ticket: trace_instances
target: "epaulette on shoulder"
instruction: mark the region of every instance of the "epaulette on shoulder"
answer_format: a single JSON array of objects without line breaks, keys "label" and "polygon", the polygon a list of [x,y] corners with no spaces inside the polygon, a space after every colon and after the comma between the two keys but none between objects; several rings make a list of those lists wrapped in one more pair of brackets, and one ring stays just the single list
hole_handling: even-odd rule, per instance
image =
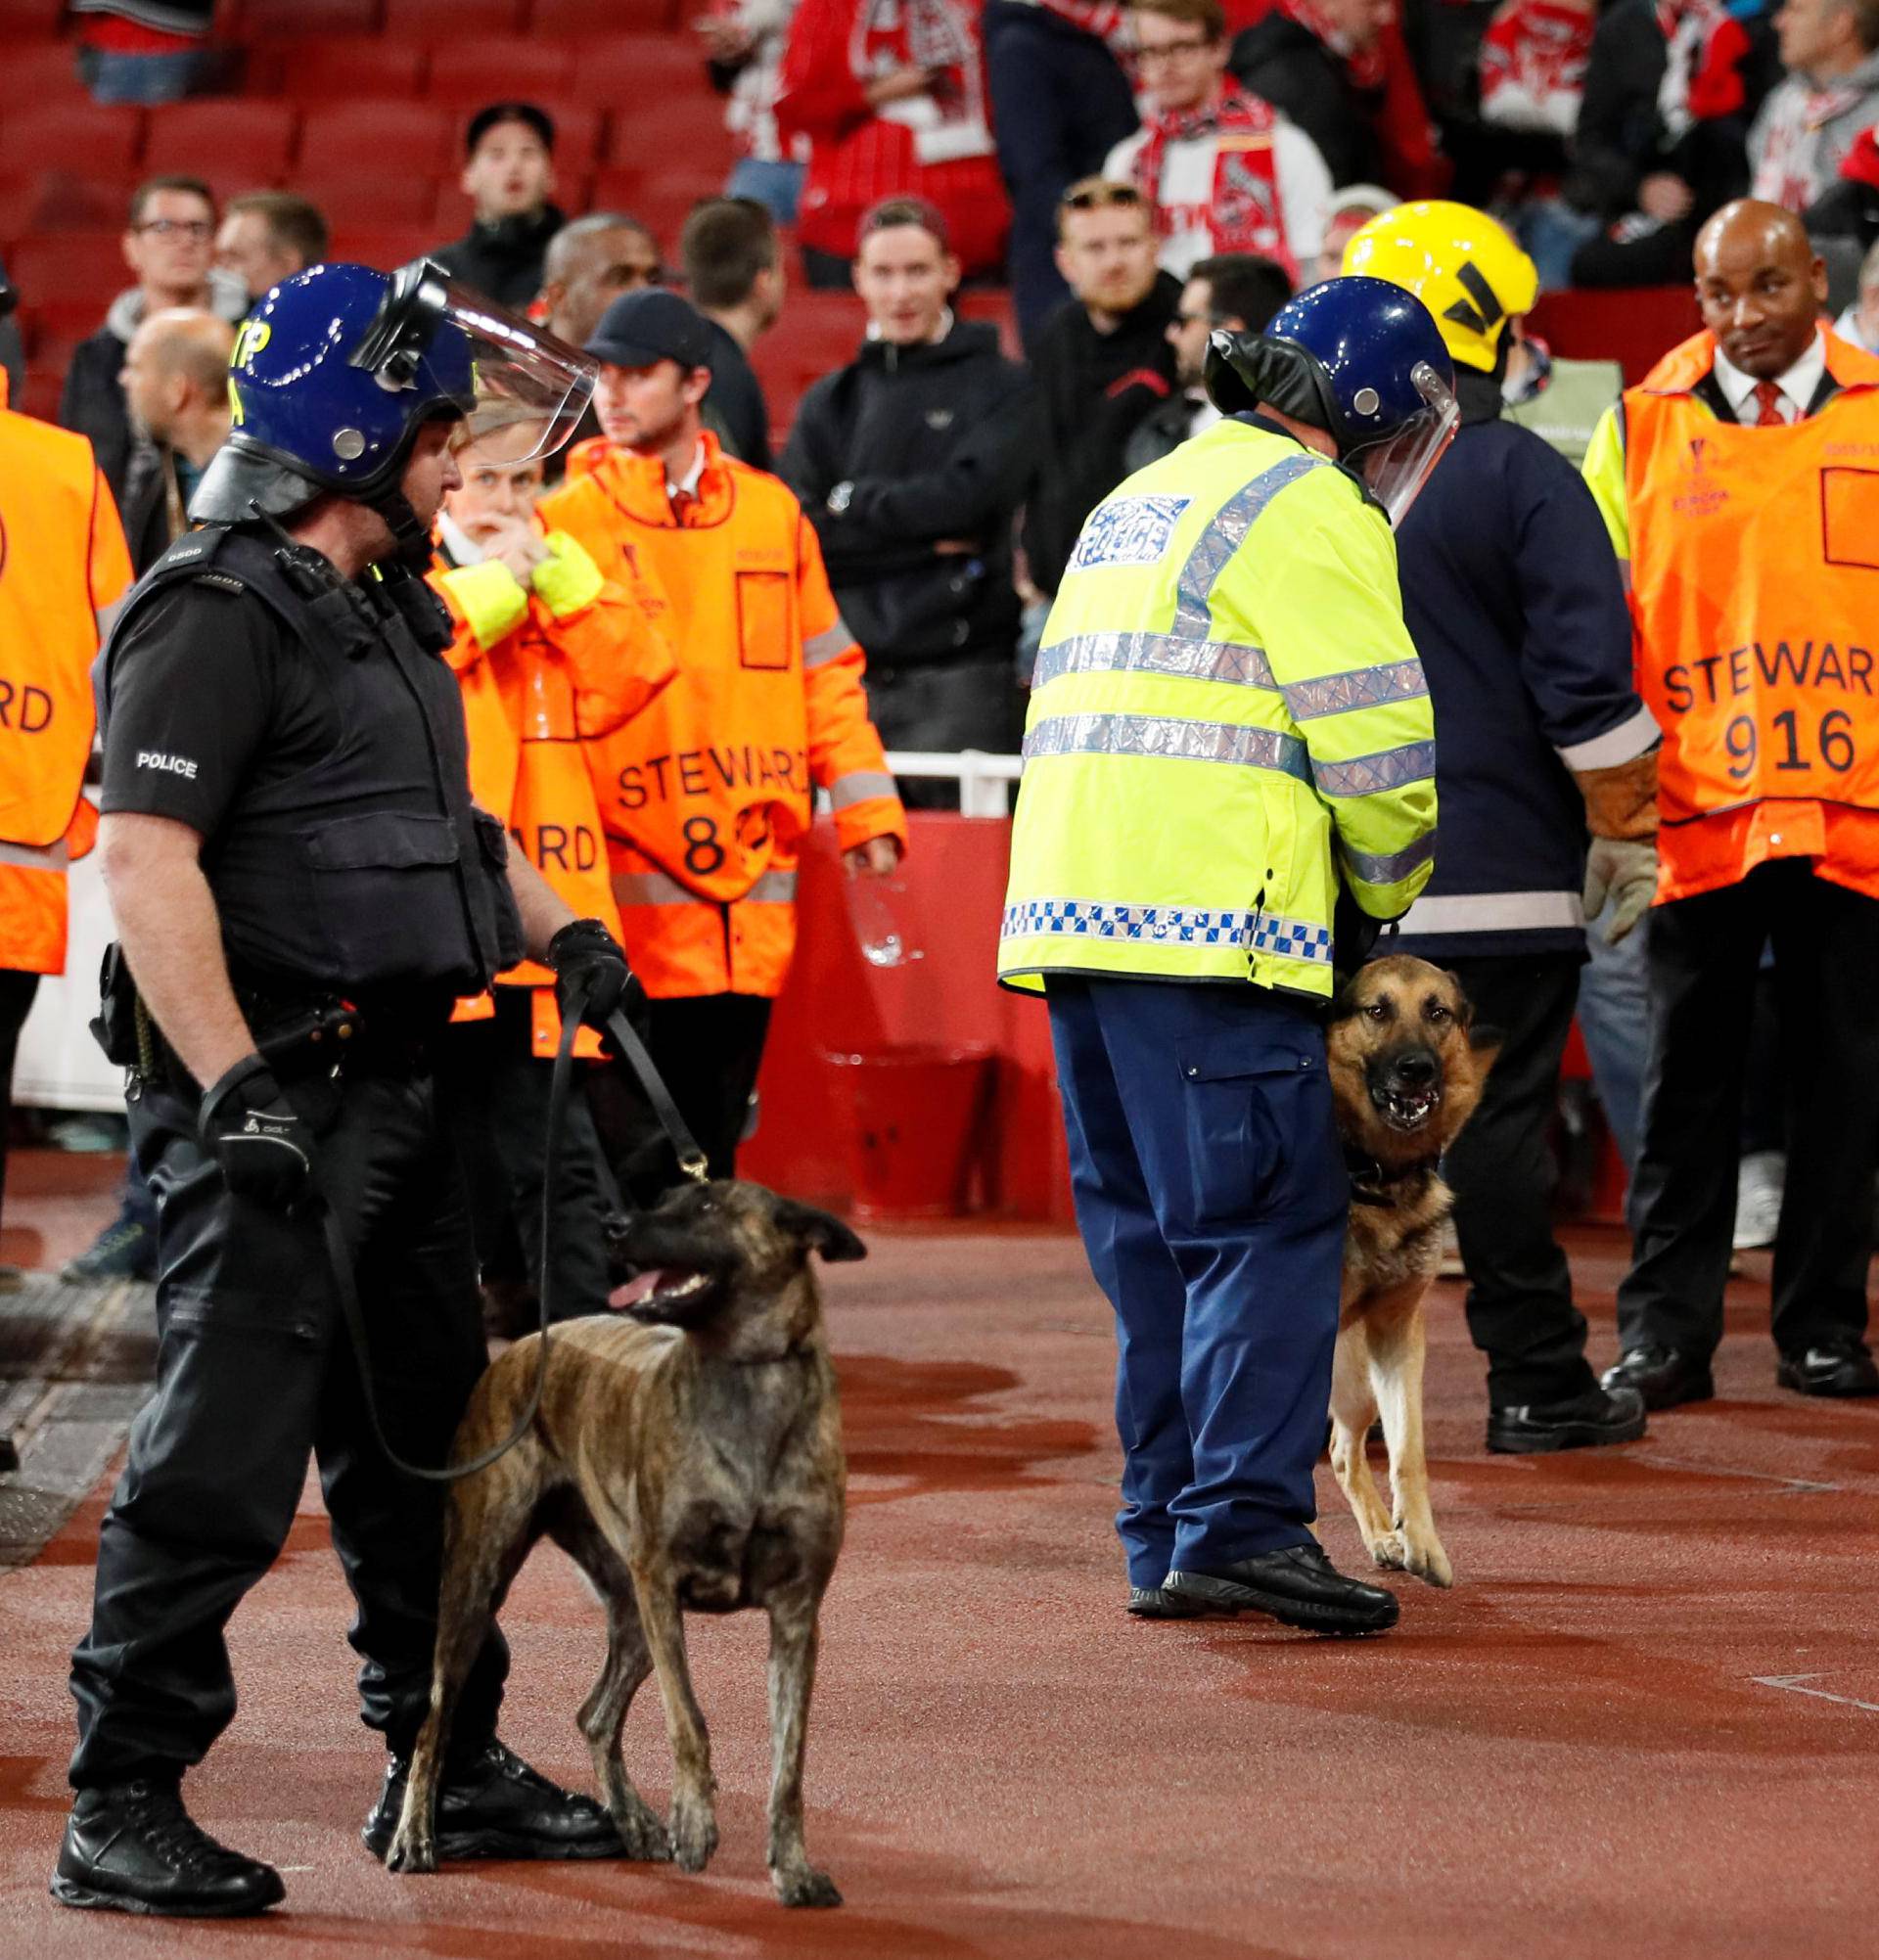
[{"label": "epaulette on shoulder", "polygon": [[250,589],[247,582],[237,573],[216,563],[229,533],[223,526],[208,526],[184,533],[173,543],[154,570],[224,592],[243,593]]}]

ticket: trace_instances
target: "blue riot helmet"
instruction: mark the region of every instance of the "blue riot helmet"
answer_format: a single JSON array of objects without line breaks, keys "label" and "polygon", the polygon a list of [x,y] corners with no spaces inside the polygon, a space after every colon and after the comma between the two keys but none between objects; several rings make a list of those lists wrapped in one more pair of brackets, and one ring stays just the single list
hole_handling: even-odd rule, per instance
[{"label": "blue riot helmet", "polygon": [[1327,280],[1296,295],[1258,335],[1218,330],[1212,336],[1205,367],[1206,391],[1224,415],[1245,412],[1260,403],[1331,435],[1339,462],[1359,478],[1395,525],[1399,524],[1452,437],[1459,419],[1451,359],[1431,314],[1417,297],[1393,282],[1359,275]]},{"label": "blue riot helmet", "polygon": [[323,493],[349,498],[378,511],[408,551],[425,547],[424,530],[399,488],[419,428],[438,416],[464,419],[475,439],[495,438],[500,461],[521,463],[563,447],[591,398],[597,363],[534,325],[455,284],[436,263],[420,259],[390,275],[357,264],[330,263],[307,268],[273,288],[238,333],[230,365],[231,432],[190,501],[191,519],[219,524],[288,516]]}]

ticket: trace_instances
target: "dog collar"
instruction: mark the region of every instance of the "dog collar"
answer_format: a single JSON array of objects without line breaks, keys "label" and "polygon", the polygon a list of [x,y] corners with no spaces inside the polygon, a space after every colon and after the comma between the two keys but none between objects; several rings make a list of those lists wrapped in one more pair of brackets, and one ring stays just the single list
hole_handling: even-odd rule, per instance
[{"label": "dog collar", "polygon": [[1347,1148],[1344,1154],[1346,1167],[1351,1179],[1352,1203],[1383,1207],[1394,1205],[1396,1198],[1392,1188],[1434,1174],[1440,1155],[1418,1160],[1395,1171],[1386,1171],[1376,1158]]}]

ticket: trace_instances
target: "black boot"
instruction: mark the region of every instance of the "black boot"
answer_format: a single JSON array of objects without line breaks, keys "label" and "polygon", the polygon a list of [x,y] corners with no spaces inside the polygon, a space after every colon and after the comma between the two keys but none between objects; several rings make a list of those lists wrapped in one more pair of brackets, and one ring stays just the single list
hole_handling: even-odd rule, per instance
[{"label": "black boot", "polygon": [[[489,1857],[524,1859],[580,1859],[626,1856],[626,1850],[606,1808],[592,1798],[561,1789],[492,1738],[474,1758],[446,1770],[438,1792],[435,1822],[436,1855],[440,1861]],[[383,1862],[400,1823],[410,1759],[395,1755],[390,1760],[385,1785],[361,1834],[368,1849]]]},{"label": "black boot", "polygon": [[1616,1387],[1593,1389],[1579,1396],[1549,1402],[1499,1406],[1490,1410],[1487,1430],[1487,1449],[1494,1453],[1545,1453],[1633,1441],[1644,1436],[1647,1422],[1644,1399],[1637,1388]]},{"label": "black boot", "polygon": [[1170,1571],[1162,1591],[1201,1607],[1204,1612],[1232,1616],[1246,1610],[1267,1614],[1285,1624],[1339,1636],[1381,1632],[1397,1622],[1399,1608],[1394,1593],[1351,1578],[1337,1572],[1317,1543],[1251,1556],[1214,1572]]},{"label": "black boot", "polygon": [[237,1917],[257,1914],[285,1897],[281,1877],[271,1866],[229,1850],[207,1835],[189,1816],[173,1782],[142,1780],[77,1793],[50,1888],[53,1897],[69,1906],[179,1917]]}]

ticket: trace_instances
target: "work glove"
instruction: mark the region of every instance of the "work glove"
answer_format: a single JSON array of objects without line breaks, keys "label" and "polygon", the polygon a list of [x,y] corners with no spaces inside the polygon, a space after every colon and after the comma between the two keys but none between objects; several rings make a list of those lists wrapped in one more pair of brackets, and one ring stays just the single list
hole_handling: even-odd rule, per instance
[{"label": "work glove", "polygon": [[556,1004],[564,1021],[573,1016],[600,1031],[615,1012],[623,1011],[630,1026],[644,1038],[648,1017],[644,988],[630,970],[622,948],[599,919],[573,920],[555,934],[547,949],[547,961],[556,974]]},{"label": "work glove", "polygon": [[203,1143],[219,1162],[230,1193],[289,1212],[313,1192],[314,1147],[309,1125],[289,1104],[268,1065],[257,1053],[233,1066],[204,1096],[198,1126]]},{"label": "work glove", "polygon": [[1586,922],[1594,921],[1610,898],[1614,910],[1603,934],[1607,944],[1616,945],[1630,933],[1654,898],[1658,875],[1656,839],[1633,840],[1594,837],[1590,841],[1582,904]]}]

